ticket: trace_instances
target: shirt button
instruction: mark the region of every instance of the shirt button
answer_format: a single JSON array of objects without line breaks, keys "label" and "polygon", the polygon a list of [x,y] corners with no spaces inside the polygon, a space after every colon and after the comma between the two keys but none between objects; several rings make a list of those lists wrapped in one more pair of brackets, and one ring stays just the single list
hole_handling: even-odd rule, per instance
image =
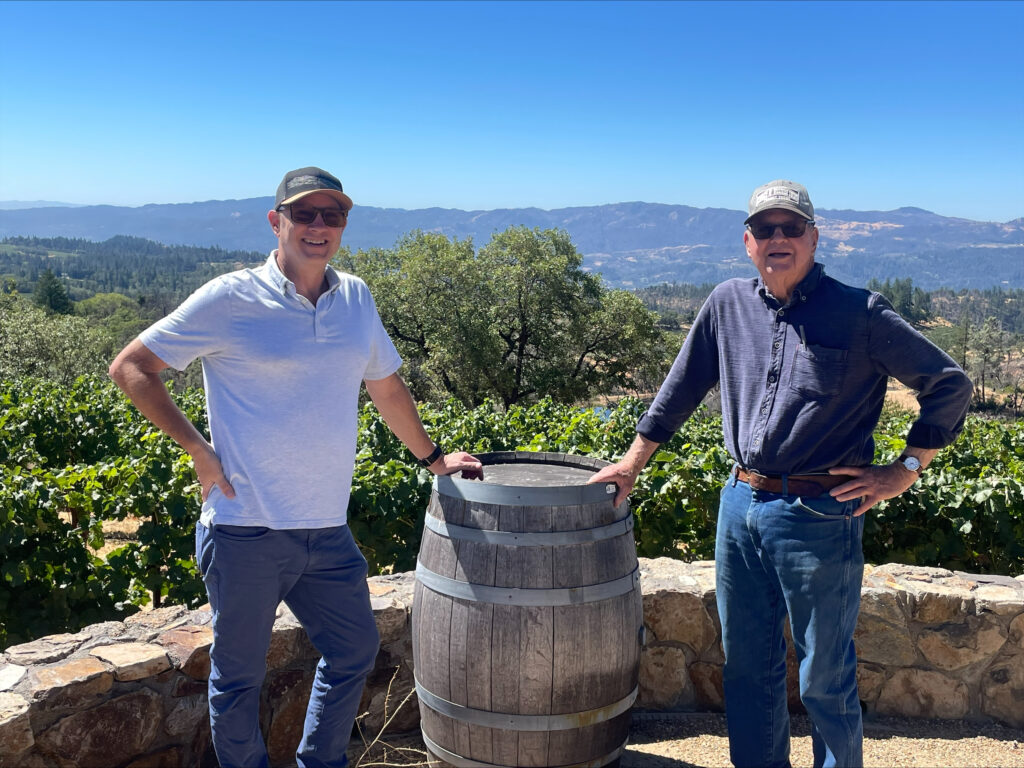
[{"label": "shirt button", "polygon": [[762,408],[760,412],[761,412],[762,415],[767,415],[768,411],[768,409],[766,408]]},{"label": "shirt button", "polygon": [[781,346],[781,342],[777,341],[775,342],[774,342],[773,346],[775,349],[779,349]]},{"label": "shirt button", "polygon": [[754,447],[758,446],[760,442],[759,439],[755,439],[753,442]]},{"label": "shirt button", "polygon": [[784,310],[779,310],[777,314],[779,316],[777,317],[782,317],[784,314]]},{"label": "shirt button", "polygon": [[773,375],[769,375],[768,378],[768,382],[770,383],[774,383],[776,377]]}]

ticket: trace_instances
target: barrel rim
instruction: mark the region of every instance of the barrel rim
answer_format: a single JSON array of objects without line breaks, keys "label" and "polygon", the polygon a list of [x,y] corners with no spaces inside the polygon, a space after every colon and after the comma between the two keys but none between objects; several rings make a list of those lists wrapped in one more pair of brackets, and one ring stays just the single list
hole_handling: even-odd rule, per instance
[{"label": "barrel rim", "polygon": [[611,464],[612,462],[594,457],[577,454],[567,453],[532,451],[496,451],[477,454],[473,454],[485,465],[492,464],[525,463],[538,463],[581,468],[593,468],[595,471]]},{"label": "barrel rim", "polygon": [[[433,483],[434,491],[443,495],[487,504],[536,505],[551,506],[595,503],[609,500],[615,491],[615,483],[539,486],[488,483],[484,480],[465,479],[454,475],[435,476]],[[606,460],[574,454],[525,451],[502,451],[475,454],[484,466],[504,464],[546,464],[598,471],[612,463]]]}]

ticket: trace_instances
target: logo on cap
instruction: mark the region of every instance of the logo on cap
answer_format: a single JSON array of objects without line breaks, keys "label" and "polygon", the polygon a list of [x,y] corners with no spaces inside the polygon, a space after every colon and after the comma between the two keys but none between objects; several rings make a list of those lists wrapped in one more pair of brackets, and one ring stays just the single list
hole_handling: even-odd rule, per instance
[{"label": "logo on cap", "polygon": [[798,191],[790,188],[779,186],[774,187],[770,187],[759,192],[756,196],[754,202],[754,206],[758,208],[770,201],[781,201],[799,205],[800,199],[800,195]]},{"label": "logo on cap", "polygon": [[287,182],[287,188],[290,190],[299,187],[303,187],[309,185],[314,185],[318,183],[317,177],[310,175],[295,176]]}]

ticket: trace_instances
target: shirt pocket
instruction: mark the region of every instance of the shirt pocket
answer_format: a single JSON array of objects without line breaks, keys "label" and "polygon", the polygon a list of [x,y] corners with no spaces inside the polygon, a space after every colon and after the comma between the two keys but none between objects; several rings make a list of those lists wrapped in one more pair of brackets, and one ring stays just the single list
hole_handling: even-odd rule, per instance
[{"label": "shirt pocket", "polygon": [[837,395],[840,391],[841,385],[846,373],[848,350],[830,348],[817,345],[800,344],[793,359],[789,388],[809,399],[821,399]]}]

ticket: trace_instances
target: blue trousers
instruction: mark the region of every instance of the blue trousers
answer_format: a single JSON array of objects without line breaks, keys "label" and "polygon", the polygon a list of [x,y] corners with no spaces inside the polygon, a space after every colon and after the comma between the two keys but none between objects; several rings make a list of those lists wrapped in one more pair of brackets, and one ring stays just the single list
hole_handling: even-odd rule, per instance
[{"label": "blue trousers", "polygon": [[316,672],[296,760],[298,768],[343,768],[348,765],[346,753],[366,677],[373,666],[379,642],[366,582],[367,565],[347,526],[319,529],[274,530],[260,527],[216,526],[209,528],[199,523],[196,530],[196,552],[212,609],[214,638],[210,654],[209,703],[213,745],[222,768],[266,768],[269,760],[259,724],[260,693],[266,670],[266,657],[278,603],[284,601],[304,627],[321,657]]},{"label": "blue trousers", "polygon": [[784,620],[788,613],[799,667],[800,696],[812,720],[812,743],[815,767],[862,766],[862,721],[856,681],[857,663],[853,639],[859,608],[863,563],[862,544],[864,516],[852,517],[857,502],[839,502],[827,495],[807,498],[763,492],[730,478],[722,492],[716,539],[717,600],[726,659],[723,672],[731,759],[735,766],[789,766],[789,719],[787,703]]}]

